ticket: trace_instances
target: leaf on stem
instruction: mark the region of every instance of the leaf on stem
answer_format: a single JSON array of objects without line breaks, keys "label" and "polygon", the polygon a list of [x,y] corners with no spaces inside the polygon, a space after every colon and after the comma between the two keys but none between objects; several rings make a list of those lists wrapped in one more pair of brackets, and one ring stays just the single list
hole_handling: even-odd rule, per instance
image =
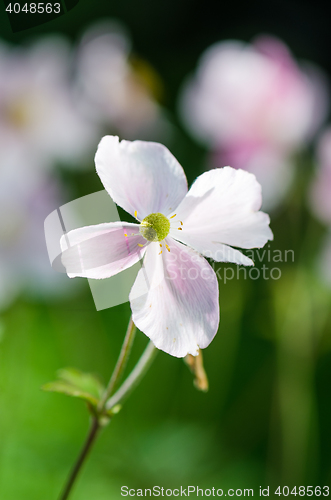
[{"label": "leaf on stem", "polygon": [[46,384],[42,386],[42,390],[50,392],[56,392],[79,398],[84,400],[95,408],[98,404],[101,396],[105,388],[98,378],[94,375],[89,373],[85,373],[73,368],[66,368],[58,371],[58,380]]}]

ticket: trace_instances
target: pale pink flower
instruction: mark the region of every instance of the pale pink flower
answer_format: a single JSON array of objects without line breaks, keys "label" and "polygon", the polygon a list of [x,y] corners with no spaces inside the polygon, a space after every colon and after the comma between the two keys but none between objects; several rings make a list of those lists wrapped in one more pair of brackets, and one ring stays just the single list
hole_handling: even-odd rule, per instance
[{"label": "pale pink flower", "polygon": [[40,39],[27,47],[13,47],[0,42],[0,303],[0,309],[10,304],[22,289],[38,290],[44,295],[46,290],[52,294],[57,292],[61,277],[51,279],[44,239],[42,222],[46,215],[61,202],[59,182],[49,174],[57,161],[74,164],[80,163],[96,139],[95,128],[82,119],[73,103],[69,78],[71,55],[70,48],[61,36]]},{"label": "pale pink flower", "polygon": [[149,136],[162,131],[166,124],[162,117],[161,110],[153,96],[154,91],[158,90],[158,80],[152,68],[142,60],[137,60],[134,66],[131,54],[131,42],[124,28],[112,22],[103,22],[95,25],[85,33],[78,48],[76,56],[76,84],[77,102],[87,118],[104,127],[128,136],[143,134]]},{"label": "pale pink flower", "polygon": [[[303,68],[299,67],[286,46],[279,40],[269,37],[260,37],[252,45],[237,41],[227,41],[215,44],[206,51],[201,60],[196,75],[188,81],[184,88],[181,100],[182,115],[187,126],[195,136],[206,143],[212,150],[218,152],[218,158],[224,166],[222,155],[230,160],[231,166],[247,169],[255,173],[263,188],[264,200],[268,205],[275,205],[286,191],[293,176],[292,171],[285,176],[283,171],[292,169],[291,156],[312,137],[325,118],[328,106],[326,87],[323,77],[317,69],[307,65]],[[267,172],[262,174],[263,163]]]},{"label": "pale pink flower", "polygon": [[54,275],[49,265],[43,230],[43,222],[47,214],[61,204],[63,191],[63,186],[53,178],[39,179],[40,183],[34,187],[30,186],[30,190],[23,189],[19,182],[16,189],[9,179],[1,175],[0,177],[0,202],[0,311],[10,305],[20,293],[27,293],[40,298],[62,296],[66,291],[70,292],[66,286],[62,274]]},{"label": "pale pink flower", "polygon": [[0,170],[5,167],[2,160],[17,150],[21,153],[20,158],[17,154],[17,164],[13,165],[19,172],[24,166],[24,157],[29,160],[31,174],[53,167],[55,162],[61,161],[71,165],[81,161],[90,149],[96,138],[96,130],[94,126],[82,117],[75,106],[72,95],[69,76],[71,57],[70,49],[65,40],[60,37],[49,37],[38,41],[28,47],[15,48],[11,47],[0,49],[0,127],[1,147]]},{"label": "pale pink flower", "polygon": [[199,348],[207,347],[217,332],[219,321],[218,284],[216,274],[203,255],[222,262],[252,265],[253,261],[231,246],[246,248],[261,247],[273,237],[269,225],[269,216],[261,211],[261,188],[253,175],[241,170],[226,167],[209,171],[199,176],[188,192],[186,177],[182,167],[165,146],[157,143],[138,141],[119,141],[118,137],[109,136],[102,138],[95,158],[97,173],[114,202],[136,218],[138,223],[115,222],[86,227],[71,231],[62,238],[62,261],[70,277],[79,276],[98,279],[110,277],[131,266],[144,257],[144,265],[138,274],[129,296],[134,322],[153,342],[157,348],[177,357],[182,357],[189,353],[196,355]]}]

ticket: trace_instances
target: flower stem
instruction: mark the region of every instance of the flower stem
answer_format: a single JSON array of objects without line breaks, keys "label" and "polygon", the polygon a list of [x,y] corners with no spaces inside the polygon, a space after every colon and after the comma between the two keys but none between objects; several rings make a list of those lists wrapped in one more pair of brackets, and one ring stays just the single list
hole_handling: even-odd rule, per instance
[{"label": "flower stem", "polygon": [[130,354],[131,350],[136,331],[136,327],[133,321],[131,316],[119,357],[114,370],[107,387],[103,394],[98,406],[98,410],[101,411],[103,410],[107,401],[112,394],[114,390],[118,384],[120,380],[126,365],[128,358]]},{"label": "flower stem", "polygon": [[107,409],[111,409],[117,404],[121,402],[128,397],[131,392],[141,380],[148,369],[156,354],[157,350],[151,341],[150,341],[141,357],[133,370],[115,394],[107,401],[106,406]]},{"label": "flower stem", "polygon": [[156,354],[157,350],[150,341],[138,362],[138,363],[119,389],[113,394],[114,391],[119,382],[125,368],[131,349],[135,334],[136,328],[131,318],[127,330],[120,354],[113,373],[96,410],[96,415],[94,415],[90,429],[84,445],[71,472],[61,497],[60,500],[67,500],[77,477],[100,430],[103,427],[102,418],[105,414],[105,410],[110,410],[117,404],[123,401],[136,386],[140,381],[149,367]]},{"label": "flower stem", "polygon": [[93,418],[89,432],[83,447],[67,481],[66,485],[60,498],[60,500],[67,500],[80,470],[94,442],[97,436],[100,426],[99,422],[97,417],[93,417]]}]

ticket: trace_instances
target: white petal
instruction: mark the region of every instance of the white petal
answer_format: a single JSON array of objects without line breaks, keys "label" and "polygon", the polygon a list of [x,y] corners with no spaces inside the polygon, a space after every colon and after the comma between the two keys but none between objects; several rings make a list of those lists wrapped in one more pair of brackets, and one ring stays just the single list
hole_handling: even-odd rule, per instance
[{"label": "white petal", "polygon": [[143,267],[139,272],[130,294],[130,300],[134,323],[142,331],[152,340],[156,347],[176,357],[183,357],[188,354],[197,355],[198,349],[207,347],[214,337],[218,329],[219,319],[218,286],[216,274],[206,260],[191,249],[167,237],[165,241],[170,246],[170,253],[166,250],[164,244],[161,256],[158,243],[153,243],[147,248]]},{"label": "white petal", "polygon": [[267,144],[238,144],[233,144],[227,149],[222,149],[212,155],[212,159],[213,167],[220,167],[224,165],[236,165],[236,169],[242,169],[254,174],[262,189],[263,197],[262,209],[268,212],[281,204],[292,185],[295,174],[295,169],[288,152],[279,149]]},{"label": "white petal", "polygon": [[[61,238],[62,255],[61,260],[66,269],[68,276],[72,278],[77,276],[96,279],[101,279],[110,277],[115,275],[121,271],[130,267],[141,259],[145,253],[146,247],[142,248],[138,244],[142,245],[147,242],[139,233],[139,226],[135,224],[131,224],[119,222],[89,226],[73,230],[68,233]],[[137,234],[133,236],[132,233]]]},{"label": "white petal", "polygon": [[204,248],[208,246],[197,241],[197,246],[190,245],[195,248],[206,257],[210,258],[218,262],[229,262],[234,263],[239,265],[254,266],[254,261],[248,257],[238,250],[226,245],[214,241],[210,242],[209,241],[210,249],[206,250],[198,250],[199,243]]},{"label": "white petal", "polygon": [[177,207],[187,192],[187,183],[184,171],[176,159],[165,146],[157,143],[138,141],[119,141],[119,137],[107,136],[101,140],[95,157],[96,169],[105,188],[115,202],[132,215],[137,211],[137,217],[141,220],[151,213],[160,212],[167,216]]},{"label": "white petal", "polygon": [[252,261],[244,256],[239,257],[240,253],[223,245],[232,245],[236,247],[247,248],[263,247],[267,241],[274,238],[269,227],[269,216],[259,210],[261,203],[261,188],[254,175],[242,170],[236,170],[229,167],[219,169],[214,169],[203,174],[197,179],[176,211],[177,216],[173,220],[183,220],[182,230],[178,232],[178,227],[175,222],[171,225],[170,235],[194,248],[204,255],[211,257],[217,261],[227,261],[251,265]]}]

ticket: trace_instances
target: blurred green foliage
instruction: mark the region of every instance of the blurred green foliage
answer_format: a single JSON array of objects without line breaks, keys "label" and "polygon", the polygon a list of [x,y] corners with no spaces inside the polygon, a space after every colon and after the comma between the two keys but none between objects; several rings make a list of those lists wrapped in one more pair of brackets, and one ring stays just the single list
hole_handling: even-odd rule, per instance
[{"label": "blurred green foliage", "polygon": [[[143,381],[100,437],[71,498],[78,500],[120,498],[120,485],[144,489],[156,485],[172,488],[193,483],[202,487],[242,488],[284,485],[330,484],[330,440],[329,421],[331,406],[329,391],[330,363],[330,293],[316,280],[303,249],[298,261],[277,264],[283,272],[279,281],[233,279],[225,284],[220,281],[220,298],[222,317],[219,333],[203,355],[210,383],[208,394],[195,391],[190,372],[183,362],[161,352]],[[60,395],[43,393],[40,389],[60,367],[71,365],[99,375],[106,381],[115,363],[130,314],[129,304],[96,313],[87,284],[78,297],[55,304],[24,302],[17,303],[3,315],[4,332],[0,347],[0,392],[1,402],[0,425],[1,445],[0,498],[11,500],[23,497],[35,500],[56,497],[88,429],[88,417],[83,403]],[[282,238],[284,224],[288,224],[289,208],[274,218],[275,241],[271,245],[277,249]],[[147,342],[143,334],[138,332],[128,370],[134,365]],[[308,221],[312,230],[317,230],[315,221]]]}]

